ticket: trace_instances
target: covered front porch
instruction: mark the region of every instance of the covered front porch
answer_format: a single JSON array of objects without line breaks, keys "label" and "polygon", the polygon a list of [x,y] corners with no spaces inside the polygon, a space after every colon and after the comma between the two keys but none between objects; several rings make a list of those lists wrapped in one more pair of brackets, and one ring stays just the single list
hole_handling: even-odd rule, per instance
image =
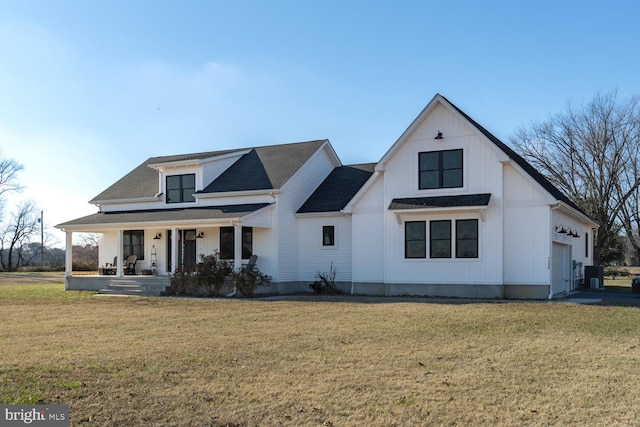
[{"label": "covered front porch", "polygon": [[[219,207],[215,209],[209,208],[174,210],[170,212],[127,212],[99,213],[60,225],[66,234],[65,289],[96,290],[120,289],[135,294],[150,292],[160,294],[169,285],[171,275],[177,271],[192,271],[203,256],[219,252],[222,258],[229,260],[237,266],[247,263],[252,254],[258,254],[258,262],[262,271],[269,271],[275,262],[269,254],[275,253],[272,248],[274,240],[271,234],[271,210],[267,204]],[[75,233],[99,233],[99,275],[73,275],[73,238]],[[133,267],[127,269],[126,261],[135,258]]]}]

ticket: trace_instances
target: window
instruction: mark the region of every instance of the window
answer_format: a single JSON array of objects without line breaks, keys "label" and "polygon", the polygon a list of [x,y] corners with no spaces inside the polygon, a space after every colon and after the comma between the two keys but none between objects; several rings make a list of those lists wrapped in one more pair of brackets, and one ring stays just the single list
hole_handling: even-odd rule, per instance
[{"label": "window", "polygon": [[478,222],[475,218],[471,220],[456,220],[456,258],[478,258]]},{"label": "window", "polygon": [[123,232],[123,255],[125,259],[131,255],[136,255],[138,260],[144,260],[144,230],[127,230]]},{"label": "window", "polygon": [[463,158],[461,149],[451,150],[427,152],[423,152],[419,153],[419,189],[457,188],[463,186]]},{"label": "window", "polygon": [[253,254],[253,231],[252,227],[242,227],[242,259],[249,259]]},{"label": "window", "polygon": [[322,229],[322,245],[325,246],[335,246],[335,226],[331,225],[329,226],[323,226]]},{"label": "window", "polygon": [[[235,234],[234,227],[220,227],[220,255],[222,259],[234,259],[235,247]],[[249,259],[253,254],[253,232],[252,227],[242,227],[242,231],[241,235],[242,241],[242,259]]]},{"label": "window", "polygon": [[589,242],[588,233],[585,233],[585,257],[588,258],[589,256]]},{"label": "window", "polygon": [[405,222],[405,258],[426,258],[426,221],[411,221],[409,222]]},{"label": "window", "polygon": [[166,203],[195,202],[193,195],[195,191],[195,174],[186,174],[184,175],[179,175],[167,176],[166,181]]},{"label": "window", "polygon": [[220,227],[220,257],[223,259],[234,259],[234,227]]},{"label": "window", "polygon": [[451,258],[451,221],[449,220],[430,221],[430,258]]}]

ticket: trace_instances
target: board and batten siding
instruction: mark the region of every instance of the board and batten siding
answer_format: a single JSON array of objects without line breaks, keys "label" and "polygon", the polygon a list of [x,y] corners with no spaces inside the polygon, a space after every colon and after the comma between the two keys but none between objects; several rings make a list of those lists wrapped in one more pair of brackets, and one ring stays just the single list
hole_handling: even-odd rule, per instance
[{"label": "board and batten siding", "polygon": [[509,164],[504,164],[504,283],[511,285],[549,285],[550,279],[550,245],[548,229],[550,222],[550,211],[548,195],[537,185],[525,178],[521,172]]},{"label": "board and batten siding", "polygon": [[384,227],[384,209],[383,204],[384,198],[384,184],[382,178],[378,178],[353,208],[352,219],[352,267],[353,281],[361,283],[384,283],[384,260],[385,256]]},{"label": "board and batten siding", "polygon": [[[316,273],[329,273],[332,265],[336,272],[335,282],[352,282],[352,262],[351,257],[352,247],[351,217],[340,214],[332,216],[310,216],[298,218],[298,234],[299,238],[298,255],[299,265],[298,281],[311,283],[316,280]],[[323,246],[322,236],[323,226],[334,226],[335,246]]]},{"label": "board and batten siding", "polygon": [[331,155],[331,148],[325,143],[320,149],[316,151],[282,187],[277,197],[277,218],[276,222],[277,244],[276,248],[278,261],[277,276],[277,282],[296,282],[298,278],[298,250],[297,219],[294,214],[336,166]]},{"label": "board and batten siding", "polygon": [[[386,164],[384,175],[384,199],[381,207],[384,212],[385,246],[385,283],[501,285],[502,281],[502,220],[500,206],[502,202],[502,173],[500,152],[446,108],[439,104],[405,141],[402,146]],[[479,256],[475,259],[455,259],[455,251],[449,259],[431,259],[428,253],[425,259],[405,259],[404,254],[404,222],[409,221],[427,221],[427,247],[429,236],[429,220],[452,220],[452,237],[455,241],[455,223],[456,219],[478,219],[479,231]],[[463,149],[463,187],[438,189],[420,190],[418,182],[419,172],[419,152]],[[491,193],[490,205],[484,212],[459,210],[453,212],[433,210],[417,213],[401,213],[399,222],[396,214],[387,209],[392,199],[402,197],[424,197],[474,194]],[[444,139],[433,140],[438,131],[443,131]]]}]

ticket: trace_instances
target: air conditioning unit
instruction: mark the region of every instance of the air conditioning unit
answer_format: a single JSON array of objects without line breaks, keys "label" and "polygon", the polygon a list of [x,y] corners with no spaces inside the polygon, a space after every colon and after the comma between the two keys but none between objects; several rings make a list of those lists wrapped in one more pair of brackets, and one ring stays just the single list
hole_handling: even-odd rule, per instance
[{"label": "air conditioning unit", "polygon": [[593,289],[600,289],[602,285],[600,282],[599,278],[590,278],[590,288]]}]

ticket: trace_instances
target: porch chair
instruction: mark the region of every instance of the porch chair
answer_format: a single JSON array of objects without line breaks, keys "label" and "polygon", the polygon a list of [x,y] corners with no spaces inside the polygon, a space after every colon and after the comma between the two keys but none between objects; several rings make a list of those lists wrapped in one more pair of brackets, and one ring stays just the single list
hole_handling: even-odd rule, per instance
[{"label": "porch chair", "polygon": [[123,271],[125,275],[135,275],[136,273],[135,268],[137,260],[137,256],[135,255],[131,255],[129,256],[128,256],[126,261],[124,265],[123,266]]},{"label": "porch chair", "polygon": [[113,263],[105,263],[105,266],[99,269],[99,274],[104,275],[115,275],[117,270],[117,256],[113,258]]},{"label": "porch chair", "polygon": [[249,270],[254,270],[254,269],[256,266],[257,259],[257,255],[253,254],[255,255],[251,255],[247,264],[246,267]]}]

